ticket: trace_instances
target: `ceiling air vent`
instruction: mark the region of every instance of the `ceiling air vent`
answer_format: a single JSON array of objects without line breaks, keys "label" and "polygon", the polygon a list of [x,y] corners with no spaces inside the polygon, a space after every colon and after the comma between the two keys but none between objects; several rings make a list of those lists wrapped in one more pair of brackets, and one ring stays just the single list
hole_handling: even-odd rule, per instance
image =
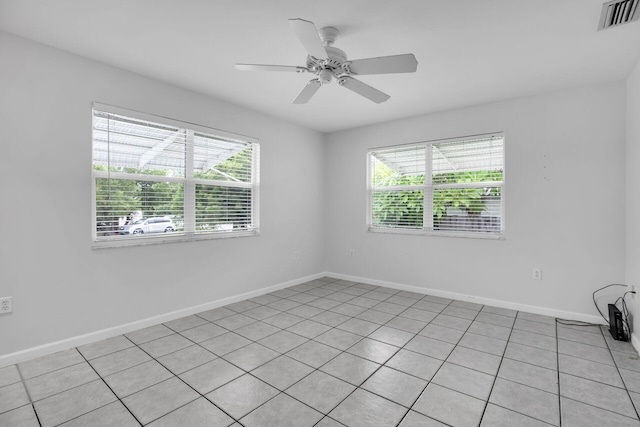
[{"label": "ceiling air vent", "polygon": [[598,30],[605,29],[634,21],[640,17],[640,0],[615,0],[603,4]]}]

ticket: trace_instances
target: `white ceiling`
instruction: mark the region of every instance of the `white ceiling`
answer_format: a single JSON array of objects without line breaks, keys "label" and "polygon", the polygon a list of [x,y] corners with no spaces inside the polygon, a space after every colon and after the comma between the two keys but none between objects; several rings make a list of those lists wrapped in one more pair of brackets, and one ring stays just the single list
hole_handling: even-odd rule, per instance
[{"label": "white ceiling", "polygon": [[[596,31],[604,0],[173,0],[0,0],[0,29],[93,59],[272,115],[323,132],[329,132],[385,121],[544,92],[623,79],[637,62],[640,55],[640,21],[603,31]],[[307,105],[291,105],[291,101],[312,76],[305,74],[237,71],[234,63],[305,65],[306,53],[288,25],[288,18],[301,18],[315,22],[317,27],[336,26],[341,32],[335,44],[354,59],[406,53],[414,53],[419,63],[417,73],[358,77],[362,81],[392,96],[385,104],[375,104],[333,83],[320,89]]]}]

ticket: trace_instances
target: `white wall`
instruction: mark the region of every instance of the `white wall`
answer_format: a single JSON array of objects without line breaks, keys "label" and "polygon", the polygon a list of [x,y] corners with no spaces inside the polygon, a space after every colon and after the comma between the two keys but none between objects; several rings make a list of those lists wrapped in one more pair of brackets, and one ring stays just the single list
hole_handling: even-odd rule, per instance
[{"label": "white wall", "polygon": [[[318,133],[188,91],[0,32],[0,296],[14,296],[14,314],[0,316],[0,356],[296,279],[324,271],[589,315],[595,314],[590,298],[593,290],[605,284],[625,280],[640,285],[640,229],[630,221],[640,213],[640,173],[635,166],[640,160],[640,65],[624,83],[568,91],[396,121],[323,136]],[[91,103],[95,101],[254,136],[261,139],[261,235],[257,237],[115,249],[91,250]],[[376,234],[366,232],[365,153],[371,147],[451,137],[504,130],[507,142],[506,239],[499,241]],[[532,281],[531,269],[542,268],[543,281]],[[627,190],[625,195],[625,109],[626,115]],[[625,213],[628,226],[625,263]],[[292,259],[294,249],[301,253],[299,262]]]},{"label": "white wall", "polygon": [[[293,280],[323,271],[323,236],[320,228],[323,190],[323,135],[188,91],[0,32],[0,242],[0,296],[13,296],[14,314],[0,316],[0,356],[18,351]],[[261,236],[255,237],[101,250],[91,250],[91,114],[92,100],[257,137],[261,143]],[[301,252],[300,260],[293,262],[293,250]]]},{"label": "white wall", "polygon": [[[627,118],[626,175],[626,284],[633,285],[640,291],[640,225],[637,221],[640,217],[640,61],[627,79]],[[626,299],[632,303],[631,310],[633,314],[634,344],[636,349],[640,349],[640,342],[638,334],[640,330],[640,293],[632,299]]]},{"label": "white wall", "polygon": [[[592,316],[596,313],[591,300],[591,292],[603,285],[624,280],[624,208],[625,100],[624,83],[619,83],[548,94],[374,125],[330,135],[325,152],[326,174],[325,182],[326,216],[326,264],[329,271],[356,277],[361,277],[519,304]],[[485,133],[504,131],[506,139],[506,240],[490,240],[367,233],[365,226],[366,208],[366,150],[373,147]],[[533,267],[542,268],[542,281],[531,280]],[[355,250],[355,258],[348,257],[350,249]]]}]

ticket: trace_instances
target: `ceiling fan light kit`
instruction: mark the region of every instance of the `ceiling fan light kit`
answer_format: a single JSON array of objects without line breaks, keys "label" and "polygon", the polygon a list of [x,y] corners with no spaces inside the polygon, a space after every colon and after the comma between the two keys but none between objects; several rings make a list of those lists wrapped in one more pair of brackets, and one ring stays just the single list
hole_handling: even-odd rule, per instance
[{"label": "ceiling fan light kit", "polygon": [[289,19],[289,24],[308,54],[305,67],[299,66],[268,65],[252,64],[236,64],[236,69],[248,71],[279,71],[303,73],[308,72],[318,77],[311,79],[293,101],[294,104],[306,104],[323,84],[330,84],[334,77],[339,85],[348,89],[376,103],[380,103],[389,100],[390,96],[352,77],[356,75],[365,75],[395,73],[411,73],[417,70],[417,60],[413,54],[408,54],[370,58],[349,61],[345,52],[333,46],[340,31],[334,27],[324,27],[318,30],[312,22],[301,19]]}]

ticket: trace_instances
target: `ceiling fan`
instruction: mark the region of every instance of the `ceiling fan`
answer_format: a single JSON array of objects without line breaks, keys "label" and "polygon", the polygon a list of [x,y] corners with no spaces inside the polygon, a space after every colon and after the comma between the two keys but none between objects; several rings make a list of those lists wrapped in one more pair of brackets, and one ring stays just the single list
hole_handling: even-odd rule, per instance
[{"label": "ceiling fan", "polygon": [[417,70],[417,60],[413,54],[407,54],[352,60],[348,60],[345,52],[333,46],[339,30],[333,27],[324,27],[317,31],[313,22],[300,19],[288,19],[290,26],[304,47],[308,54],[305,66],[266,65],[254,64],[236,64],[236,68],[240,70],[257,71],[278,71],[303,73],[308,72],[318,76],[310,80],[293,101],[294,104],[306,104],[320,87],[331,82],[334,77],[338,84],[376,103],[380,103],[388,100],[390,96],[354,78],[352,76],[393,73],[411,73]]}]

